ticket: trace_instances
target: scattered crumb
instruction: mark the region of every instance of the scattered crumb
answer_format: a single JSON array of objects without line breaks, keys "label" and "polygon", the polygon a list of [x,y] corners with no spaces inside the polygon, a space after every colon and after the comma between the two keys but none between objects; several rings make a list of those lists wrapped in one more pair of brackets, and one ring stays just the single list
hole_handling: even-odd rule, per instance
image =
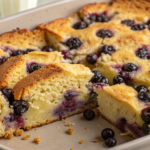
[{"label": "scattered crumb", "polygon": [[74,126],[76,124],[69,122],[66,124],[65,125],[69,127],[71,126]]},{"label": "scattered crumb", "polygon": [[122,136],[130,135],[130,133],[128,132],[124,133],[120,133],[121,137]]},{"label": "scattered crumb", "polygon": [[36,131],[38,129],[33,129]]},{"label": "scattered crumb", "polygon": [[91,129],[87,128],[89,127],[85,127],[85,128],[87,131]]},{"label": "scattered crumb", "polygon": [[35,138],[34,139],[34,143],[39,144],[40,143],[40,139],[41,138],[37,137]]},{"label": "scattered crumb", "polygon": [[80,144],[83,144],[84,142],[84,140],[82,140],[81,139]]},{"label": "scattered crumb", "polygon": [[64,119],[61,120],[64,121]]},{"label": "scattered crumb", "polygon": [[59,127],[56,128],[59,129]]},{"label": "scattered crumb", "polygon": [[22,137],[22,140],[24,140],[28,139],[31,135],[26,135]]},{"label": "scattered crumb", "polygon": [[71,136],[74,132],[74,129],[69,128],[68,131],[68,132]]},{"label": "scattered crumb", "polygon": [[58,130],[61,131],[61,129]]},{"label": "scattered crumb", "polygon": [[69,149],[72,150],[74,149]]},{"label": "scattered crumb", "polygon": [[19,129],[15,131],[14,134],[16,136],[21,136],[22,135],[24,131],[21,129]]},{"label": "scattered crumb", "polygon": [[66,121],[63,122],[66,123]]},{"label": "scattered crumb", "polygon": [[92,142],[96,143],[100,141],[99,139],[95,139],[97,140],[92,140]]}]

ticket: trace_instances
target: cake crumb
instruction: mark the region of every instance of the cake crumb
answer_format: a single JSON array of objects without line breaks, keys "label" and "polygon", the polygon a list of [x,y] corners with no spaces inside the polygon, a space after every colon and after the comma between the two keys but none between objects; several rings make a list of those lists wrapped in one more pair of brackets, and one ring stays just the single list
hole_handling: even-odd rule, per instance
[{"label": "cake crumb", "polygon": [[85,128],[87,131],[91,129],[87,128],[89,127],[85,127]]},{"label": "cake crumb", "polygon": [[66,124],[65,125],[69,127],[71,126],[74,126],[76,124],[69,122]]},{"label": "cake crumb", "polygon": [[40,139],[41,138],[37,137],[35,138],[34,139],[34,143],[39,144],[40,143]]},{"label": "cake crumb", "polygon": [[92,140],[92,142],[97,143],[101,140],[97,139],[96,140]]},{"label": "cake crumb", "polygon": [[83,144],[84,142],[84,140],[82,140],[81,139],[80,144]]},{"label": "cake crumb", "polygon": [[33,129],[36,131],[38,129]]},{"label": "cake crumb", "polygon": [[24,131],[21,129],[19,129],[15,131],[14,134],[16,136],[21,136],[22,135]]},{"label": "cake crumb", "polygon": [[69,149],[72,150],[74,149]]},{"label": "cake crumb", "polygon": [[71,136],[74,132],[74,129],[69,128],[68,131],[68,132]]},{"label": "cake crumb", "polygon": [[66,121],[62,122],[65,123],[66,123]]},{"label": "cake crumb", "polygon": [[59,129],[59,127],[56,128]]},{"label": "cake crumb", "polygon": [[30,135],[26,135],[22,137],[22,140],[25,140],[29,138],[30,137],[32,136]]}]

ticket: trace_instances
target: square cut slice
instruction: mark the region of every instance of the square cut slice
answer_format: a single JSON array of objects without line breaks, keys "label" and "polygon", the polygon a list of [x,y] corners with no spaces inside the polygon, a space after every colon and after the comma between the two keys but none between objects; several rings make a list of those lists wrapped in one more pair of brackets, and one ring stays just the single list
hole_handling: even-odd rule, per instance
[{"label": "square cut slice", "polygon": [[24,113],[23,113],[22,117],[25,118],[25,123],[23,127],[26,129],[42,125],[53,122],[84,111],[84,110],[94,108],[97,106],[96,94],[88,90],[87,87],[89,81],[93,75],[89,68],[85,67],[82,65],[77,64],[57,63],[53,63],[42,68],[36,71],[19,81],[15,86],[12,91],[15,99],[17,101],[23,100],[27,102],[30,108]]},{"label": "square cut slice", "polygon": [[[38,68],[38,67],[42,67],[46,65],[50,64],[54,62],[61,62],[63,58],[62,59],[62,55],[58,52],[49,52],[33,51],[35,52],[31,52],[28,54],[12,57],[9,59],[4,63],[0,66],[0,89],[5,87],[10,88],[12,89],[18,81],[25,77],[35,70],[39,69]],[[37,65],[39,66],[36,66]]]},{"label": "square cut slice", "polygon": [[19,50],[24,52],[28,49],[36,50],[38,51],[42,49],[43,47],[47,45],[46,39],[45,36],[45,32],[42,30],[37,29],[32,31],[32,32],[26,29],[19,29],[19,28],[10,32],[4,33],[0,35],[0,50],[2,50],[10,55],[12,55],[15,51]]},{"label": "square cut slice", "polygon": [[138,92],[134,89],[131,87],[127,86],[123,84],[119,84],[112,86],[106,86],[102,87],[98,85],[100,84],[95,84],[94,89],[94,90],[98,95],[98,103],[99,107],[98,108],[100,115],[106,119],[113,124],[122,131],[125,132],[127,132],[133,136],[133,137],[138,138],[144,136],[143,130],[142,127],[144,123],[141,116],[144,109],[148,108],[150,105],[149,103],[146,103],[138,99]]},{"label": "square cut slice", "polygon": [[[145,59],[141,59],[136,56],[133,52],[126,50],[119,50],[115,52],[110,56],[111,55],[102,54],[102,57],[99,58],[97,62],[96,67],[94,70],[97,70],[101,72],[103,76],[107,77],[109,81],[110,85],[113,85],[113,80],[115,76],[119,75],[123,78],[124,82],[125,83],[133,86],[144,85],[149,88],[150,84],[150,79],[149,81],[150,73],[149,74],[150,69],[149,60]],[[125,66],[129,66],[129,68],[130,68],[129,64],[131,64],[131,70],[126,69],[124,68],[128,68]],[[133,65],[133,69],[132,67]],[[134,69],[135,67],[135,71]]]}]

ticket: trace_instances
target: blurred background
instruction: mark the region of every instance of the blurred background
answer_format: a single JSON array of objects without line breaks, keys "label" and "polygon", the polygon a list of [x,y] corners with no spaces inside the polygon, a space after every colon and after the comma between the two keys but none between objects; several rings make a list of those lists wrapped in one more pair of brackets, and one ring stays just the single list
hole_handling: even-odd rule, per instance
[{"label": "blurred background", "polygon": [[0,17],[3,17],[8,16],[15,13],[30,9],[37,7],[41,5],[43,5],[51,2],[58,1],[56,0],[0,0]]}]

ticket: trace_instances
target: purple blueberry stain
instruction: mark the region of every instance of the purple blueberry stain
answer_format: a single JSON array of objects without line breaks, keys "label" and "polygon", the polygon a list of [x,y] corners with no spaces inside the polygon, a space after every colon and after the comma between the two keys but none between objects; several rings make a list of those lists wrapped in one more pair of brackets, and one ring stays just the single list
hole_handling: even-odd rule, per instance
[{"label": "purple blueberry stain", "polygon": [[116,123],[116,125],[120,130],[124,132],[128,130],[131,132],[132,132],[133,135],[137,138],[145,136],[145,134],[143,132],[142,127],[138,126],[136,123],[130,124],[129,124],[125,118],[120,118],[122,119],[118,119]]},{"label": "purple blueberry stain", "polygon": [[10,46],[1,46],[0,49],[1,49],[5,52],[8,52],[11,56],[13,54],[15,50],[14,49],[9,47]]},{"label": "purple blueberry stain", "polygon": [[65,116],[70,113],[76,110],[81,109],[83,109],[87,106],[85,105],[92,104],[96,103],[95,95],[91,95],[91,94],[90,92],[89,97],[85,103],[85,101],[81,101],[78,97],[80,93],[76,91],[72,90],[69,90],[65,92],[62,103],[57,106],[57,107],[54,111],[54,115],[57,116],[59,116],[60,120],[63,116]]},{"label": "purple blueberry stain", "polygon": [[107,86],[110,86],[108,84],[102,83],[97,83],[93,85],[96,86],[94,87],[101,89],[102,89]]},{"label": "purple blueberry stain", "polygon": [[14,113],[10,113],[9,116],[5,117],[4,116],[4,121],[5,129],[8,130],[8,129],[13,127],[13,128],[17,129],[24,126],[25,124],[25,122],[23,116],[21,116],[17,117]]}]

